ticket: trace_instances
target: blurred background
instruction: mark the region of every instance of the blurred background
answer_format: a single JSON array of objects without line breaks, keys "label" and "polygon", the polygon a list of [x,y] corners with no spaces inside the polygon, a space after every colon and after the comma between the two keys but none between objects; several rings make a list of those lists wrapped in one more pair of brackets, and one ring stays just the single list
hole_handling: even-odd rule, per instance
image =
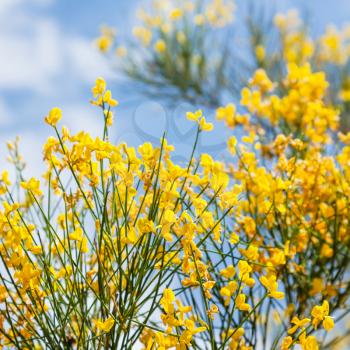
[{"label": "blurred background", "polygon": [[[27,172],[33,175],[40,175],[41,146],[52,131],[42,120],[51,107],[58,106],[63,110],[63,123],[76,132],[82,129],[98,135],[102,128],[101,112],[89,103],[92,87],[97,76],[103,76],[120,104],[115,111],[115,120],[112,137],[115,142],[125,141],[134,145],[147,141],[155,142],[166,128],[169,133],[170,141],[176,145],[178,156],[185,156],[192,142],[191,124],[185,121],[184,114],[188,107],[179,101],[175,108],[170,109],[159,99],[149,99],[125,87],[125,82],[118,74],[118,67],[113,66],[95,47],[94,40],[99,34],[99,29],[102,24],[118,27],[118,35],[128,35],[134,24],[136,7],[144,2],[140,0],[100,0],[96,1],[70,0],[0,0],[0,137],[1,167],[6,157],[6,142],[14,139],[18,134],[21,138],[22,152],[28,164]],[[259,0],[268,4],[272,12],[295,8],[308,17],[316,33],[322,31],[327,24],[333,23],[340,26],[350,20],[350,0],[331,1],[327,0],[275,0]],[[202,140],[202,145],[213,151],[221,149],[222,132],[224,127],[220,125],[215,133]],[[237,0],[236,21],[243,20],[245,1]],[[169,125],[170,118],[175,119],[175,124]]]}]

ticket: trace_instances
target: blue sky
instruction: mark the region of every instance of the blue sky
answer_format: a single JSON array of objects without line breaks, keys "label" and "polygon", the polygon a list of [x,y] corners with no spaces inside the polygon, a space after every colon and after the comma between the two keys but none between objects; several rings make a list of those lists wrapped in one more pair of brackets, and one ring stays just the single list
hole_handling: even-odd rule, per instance
[{"label": "blue sky", "polygon": [[[147,139],[147,134],[152,136],[151,141],[157,138],[175,114],[176,125],[170,128],[178,130],[171,135],[180,155],[188,152],[191,125],[180,119],[187,107],[180,104],[177,109],[170,111],[159,101],[148,101],[136,95],[124,93],[124,86],[106,60],[97,53],[92,44],[101,24],[117,26],[122,32],[131,27],[134,20],[135,7],[144,0],[0,0],[0,159],[5,158],[5,142],[12,139],[17,135],[21,135],[23,153],[28,162],[28,172],[38,175],[41,156],[41,146],[52,131],[43,123],[43,117],[52,106],[60,106],[64,114],[64,123],[75,131],[84,129],[95,134],[101,129],[100,114],[93,106],[89,105],[90,89],[97,76],[104,76],[120,104],[116,111],[116,125],[113,131],[113,136],[116,141],[124,140],[136,144]],[[259,2],[267,1],[278,8],[302,8],[310,14],[315,30],[319,31],[328,23],[342,24],[350,20],[350,2],[346,0],[274,0],[254,0]],[[222,137],[220,126],[214,138],[203,140],[203,143],[218,143]],[[141,134],[135,131],[135,123],[145,132]],[[241,4],[235,16],[242,17]]]}]

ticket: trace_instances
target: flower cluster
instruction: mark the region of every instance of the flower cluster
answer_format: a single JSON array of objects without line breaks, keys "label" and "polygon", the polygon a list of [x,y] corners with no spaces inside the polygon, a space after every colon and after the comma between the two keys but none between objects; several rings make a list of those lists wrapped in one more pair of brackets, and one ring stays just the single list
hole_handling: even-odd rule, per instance
[{"label": "flower cluster", "polygon": [[285,14],[277,14],[274,18],[274,24],[279,43],[271,45],[264,29],[259,22],[258,17],[254,22],[252,34],[253,51],[256,61],[258,67],[265,69],[272,78],[279,81],[285,65],[292,64],[303,65],[308,63],[316,70],[321,70],[332,83],[332,89],[327,92],[327,99],[341,106],[341,120],[343,129],[348,129],[348,116],[349,108],[348,103],[350,99],[349,90],[350,85],[349,81],[350,73],[349,69],[350,53],[350,29],[348,25],[338,28],[334,26],[327,26],[324,33],[318,37],[314,37],[310,35],[311,29],[307,23],[303,21],[296,10],[290,10]]},{"label": "flower cluster", "polygon": [[[153,1],[152,6],[139,10],[139,24],[132,30],[136,41],[123,47],[123,39],[118,39],[112,45],[113,30],[102,29],[102,35],[98,42],[99,50],[105,54],[107,48],[116,47],[116,55],[122,58],[120,62],[121,69],[127,76],[147,87],[147,92],[159,97],[159,93],[171,99],[177,97],[193,103],[217,108],[226,101],[227,95],[237,101],[241,87],[246,85],[253,72],[258,68],[264,69],[272,81],[279,83],[274,87],[283,91],[284,82],[281,80],[285,73],[285,67],[292,65],[303,66],[309,64],[312,70],[322,71],[328,81],[332,82],[332,89],[327,90],[327,101],[339,105],[341,129],[346,132],[349,128],[350,102],[350,35],[349,24],[342,27],[327,26],[321,35],[315,36],[309,23],[303,20],[297,10],[290,10],[286,13],[279,13],[266,19],[264,15],[270,10],[262,11],[258,5],[253,5],[247,19],[248,45],[241,43],[241,38],[232,34],[236,29],[234,19],[235,6],[233,0],[201,0],[194,3],[182,0]],[[242,63],[242,57],[247,57],[248,64]]]},{"label": "flower cluster", "polygon": [[[324,99],[328,87],[328,83],[323,72],[313,73],[308,64],[302,66],[298,66],[294,64],[289,64],[286,78],[283,81],[283,85],[280,87],[284,92],[281,97],[273,93],[275,88],[263,69],[257,70],[250,82],[251,87],[242,89],[242,95],[241,104],[247,108],[249,112],[260,118],[266,118],[273,127],[277,126],[286,134],[301,135],[314,143],[326,143],[330,141],[329,136],[329,130],[337,130],[339,119],[339,114],[338,110],[325,104]],[[231,123],[229,118],[227,124]]]},{"label": "flower cluster", "polygon": [[[342,133],[335,137],[337,111],[326,105],[324,98],[328,84],[323,74],[312,72],[309,66],[290,65],[285,82],[284,96],[271,95],[276,86],[263,70],[258,70],[243,93],[242,104],[248,108],[248,114],[238,114],[233,104],[218,109],[217,116],[234,130],[243,130],[241,141],[232,135],[227,142],[232,160],[220,162],[207,153],[195,158],[195,146],[187,165],[181,166],[170,160],[173,147],[163,137],[157,147],[147,142],[136,149],[125,144],[114,145],[108,139],[111,109],[117,104],[102,78],[98,78],[93,89],[93,104],[101,108],[105,125],[103,137],[93,138],[83,131],[74,135],[65,127],[58,127],[62,112],[57,108],[52,109],[45,119],[55,132],[44,146],[43,154],[47,167],[43,184],[36,178],[25,179],[19,157],[12,157],[18,173],[13,185],[7,171],[1,176],[0,249],[2,272],[0,277],[1,305],[0,342],[6,348],[40,348],[65,346],[69,348],[130,348],[143,345],[144,349],[184,349],[210,346],[217,349],[252,350],[261,344],[265,348],[288,350],[299,344],[303,350],[318,349],[324,338],[317,335],[333,328],[336,320],[330,315],[336,315],[349,304],[349,213],[350,173],[348,168],[350,136]],[[186,113],[188,118],[197,124],[197,136],[214,128],[207,122],[201,110]],[[261,118],[266,119],[278,134],[272,140],[265,135]],[[328,155],[326,146],[331,142],[338,143],[337,155]],[[278,331],[277,335],[266,333],[273,324]],[[13,154],[18,154],[17,143],[8,147]]]},{"label": "flower cluster", "polygon": [[[183,0],[154,0],[149,3],[147,7],[140,8],[137,12],[137,24],[132,30],[134,41],[126,47],[121,39],[115,38],[113,29],[102,28],[101,36],[97,41],[97,48],[104,54],[111,53],[113,47],[122,70],[126,75],[145,84],[162,86],[165,93],[172,85],[181,91],[182,96],[190,100],[196,99],[203,95],[210,100],[217,100],[217,87],[220,83],[210,71],[221,71],[225,69],[223,62],[226,53],[222,52],[223,57],[219,59],[217,54],[208,57],[207,47],[215,42],[220,43],[223,39],[220,33],[225,31],[234,20],[235,0],[206,0],[198,2]],[[145,57],[143,60],[138,59],[140,50]],[[218,31],[214,39],[211,34],[213,30]],[[208,79],[209,75],[216,80],[216,84]]]},{"label": "flower cluster", "polygon": [[[234,8],[232,1],[202,0],[194,3],[170,0],[155,3],[151,11],[140,11],[140,25],[133,29],[138,44],[128,47],[128,60],[123,69],[132,79],[147,85],[147,91],[179,96],[196,106],[207,107],[205,115],[216,109],[216,119],[225,123],[230,133],[224,160],[220,161],[209,154],[196,155],[195,148],[187,165],[181,169],[169,187],[176,205],[167,205],[160,221],[153,220],[151,224],[164,240],[162,251],[164,258],[155,265],[160,270],[171,261],[171,276],[158,295],[162,322],[152,321],[153,328],[145,327],[140,338],[145,349],[198,348],[245,350],[270,348],[314,350],[335,347],[342,343],[348,348],[347,326],[350,290],[349,269],[350,265],[349,214],[350,174],[349,170],[350,144],[349,126],[350,100],[350,39],[348,27],[338,28],[330,26],[318,37],[311,34],[310,26],[293,10],[265,21],[260,10],[254,15],[254,5],[248,17],[249,51],[251,60],[242,63],[241,56],[247,60],[247,52],[238,46],[230,31]],[[185,116],[197,125],[196,146],[199,135],[215,128],[203,115],[202,109],[194,108]],[[136,242],[138,236],[137,225],[128,244]],[[344,326],[331,333],[336,321]],[[152,149],[147,143],[142,149]],[[169,147],[164,139],[161,145]],[[182,182],[176,187],[178,178]]]}]

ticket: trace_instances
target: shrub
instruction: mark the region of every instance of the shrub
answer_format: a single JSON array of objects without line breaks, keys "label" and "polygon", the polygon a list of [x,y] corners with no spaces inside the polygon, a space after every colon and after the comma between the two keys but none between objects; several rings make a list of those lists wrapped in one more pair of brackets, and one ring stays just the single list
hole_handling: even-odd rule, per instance
[{"label": "shrub", "polygon": [[[290,66],[282,96],[271,95],[274,85],[264,73],[257,72],[243,93],[243,103],[250,111],[250,115],[239,115],[232,104],[218,109],[217,116],[230,127],[242,128],[244,135],[240,141],[231,136],[227,144],[233,160],[222,163],[203,153],[197,160],[195,151],[200,134],[213,129],[213,124],[207,122],[201,110],[187,113],[187,118],[198,124],[192,155],[184,167],[171,161],[172,146],[163,137],[157,147],[146,143],[135,149],[124,144],[114,145],[108,140],[108,130],[113,121],[112,108],[118,104],[102,78],[96,79],[92,103],[101,109],[105,127],[102,137],[94,139],[84,131],[72,136],[67,127],[57,128],[62,114],[59,108],[52,109],[45,119],[56,134],[45,143],[43,154],[47,166],[44,189],[37,178],[24,179],[17,144],[9,144],[10,158],[18,171],[13,186],[6,171],[1,176],[1,215],[1,341],[5,348],[131,349],[143,345],[144,349],[190,348],[233,349],[275,348],[288,349],[300,344],[303,349],[327,348],[338,342],[346,333],[329,337],[322,336],[346,316],[350,285],[348,281],[349,253],[349,170],[349,135],[339,134],[340,143],[336,139],[338,113],[323,101],[327,85],[323,73],[313,73],[309,67]],[[333,154],[327,154],[327,146],[333,141],[339,144]],[[263,131],[267,121],[278,136]],[[282,135],[281,130],[288,130],[289,136]]]}]

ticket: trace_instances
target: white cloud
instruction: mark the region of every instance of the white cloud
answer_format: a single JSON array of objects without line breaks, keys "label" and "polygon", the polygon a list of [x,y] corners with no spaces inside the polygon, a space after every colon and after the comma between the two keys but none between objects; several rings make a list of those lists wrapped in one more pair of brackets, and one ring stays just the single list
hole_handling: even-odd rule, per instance
[{"label": "white cloud", "polygon": [[51,78],[60,71],[61,64],[59,52],[59,42],[60,40],[58,28],[53,22],[41,20],[32,24],[30,28],[32,33],[26,34],[18,32],[11,35],[7,32],[1,31],[0,38],[0,47],[2,47],[2,54],[0,68],[0,88],[7,89],[34,89],[39,92],[45,91],[48,88]]},{"label": "white cloud", "polygon": [[0,129],[0,147],[1,151],[0,170],[9,166],[4,163],[5,147],[5,142],[14,139],[17,135],[21,136],[21,149],[27,164],[26,174],[39,176],[43,171],[42,152],[42,146],[50,132],[49,128],[36,129],[40,126],[38,118],[43,118],[43,110],[47,110],[47,105],[56,104],[62,108],[64,114],[63,123],[70,127],[74,133],[84,129],[95,135],[100,132],[103,124],[100,119],[100,111],[89,105],[88,98],[82,99],[85,87],[88,96],[90,86],[98,75],[111,76],[107,61],[94,49],[90,38],[80,34],[69,33],[62,23],[56,18],[51,15],[49,6],[54,0],[0,0],[0,90],[3,97],[0,98],[0,127],[9,127]]},{"label": "white cloud", "polygon": [[12,8],[18,5],[22,0],[4,0],[0,1],[0,16],[4,15],[4,14],[9,12],[11,8]]},{"label": "white cloud", "polygon": [[8,13],[11,11],[19,5],[23,5],[27,4],[41,6],[41,7],[46,6],[52,4],[54,0],[1,0],[0,3],[0,15],[5,15],[3,14]]},{"label": "white cloud", "polygon": [[[1,49],[0,66],[0,89],[6,90],[23,89],[40,94],[53,94],[57,91],[64,89],[64,83],[68,84],[67,79],[58,87],[61,76],[66,77],[68,72],[70,79],[70,83],[77,82],[90,83],[98,75],[111,75],[107,61],[92,47],[91,38],[66,33],[64,29],[56,20],[48,16],[30,11],[24,6],[27,1],[23,0],[0,0],[0,45]],[[52,0],[37,0],[30,3],[38,6],[47,5]],[[15,12],[16,16],[9,15]]]}]

